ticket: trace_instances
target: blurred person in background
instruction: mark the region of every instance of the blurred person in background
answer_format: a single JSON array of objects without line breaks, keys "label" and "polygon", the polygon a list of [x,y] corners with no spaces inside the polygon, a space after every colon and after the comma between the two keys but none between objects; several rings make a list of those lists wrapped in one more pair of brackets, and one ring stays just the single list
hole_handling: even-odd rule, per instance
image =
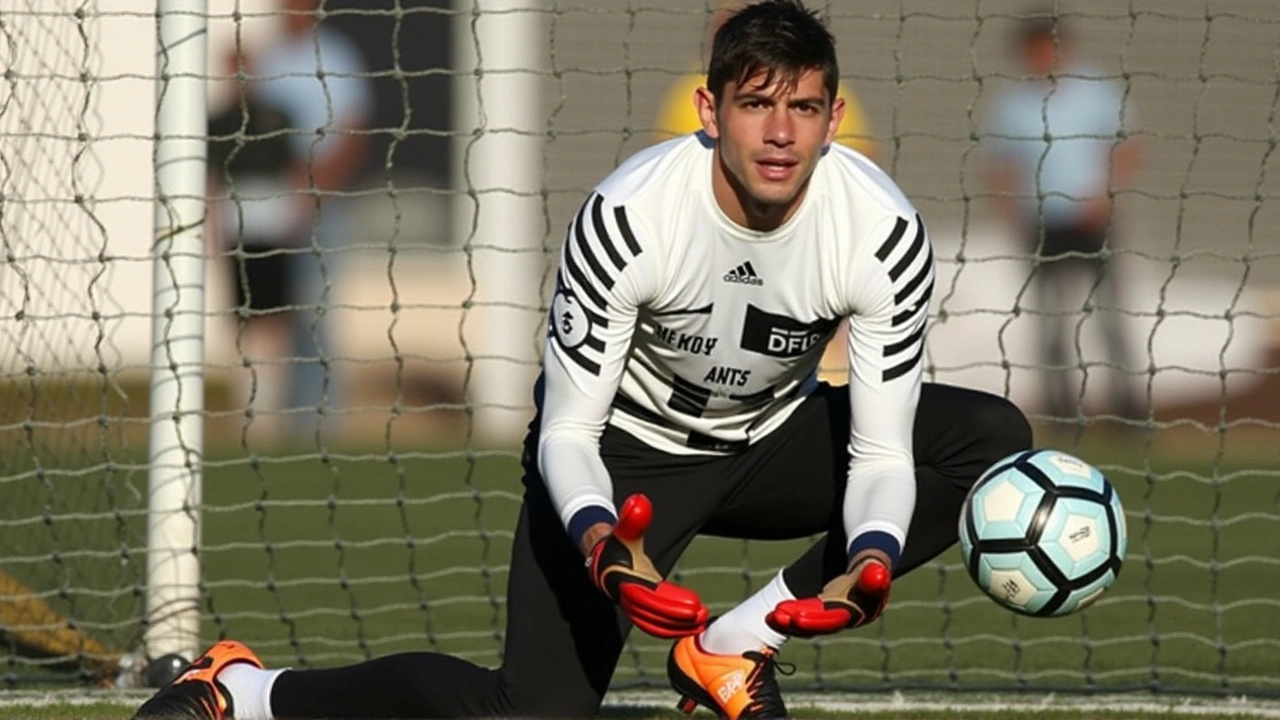
[{"label": "blurred person in background", "polygon": [[287,133],[293,158],[286,175],[296,207],[290,232],[297,239],[294,251],[289,255],[294,288],[293,356],[286,407],[297,414],[291,430],[299,437],[316,430],[318,415],[340,405],[341,377],[335,372],[330,322],[325,318],[333,301],[332,288],[341,254],[333,251],[346,241],[345,204],[340,194],[351,189],[364,159],[374,99],[364,60],[357,46],[340,32],[322,23],[323,0],[281,0],[282,32],[252,54],[250,89],[261,101],[284,112],[292,125]]},{"label": "blurred person in background", "polygon": [[1114,192],[1132,180],[1137,162],[1137,142],[1131,135],[1136,116],[1123,86],[1074,56],[1076,37],[1058,14],[1037,9],[1024,16],[1016,26],[1013,42],[1024,76],[997,92],[988,111],[986,138],[991,148],[990,181],[1000,213],[1010,225],[1033,260],[1032,279],[1041,320],[1041,364],[1047,368],[1042,409],[1058,421],[1078,417],[1080,393],[1071,384],[1073,329],[1068,310],[1073,292],[1085,287],[1089,293],[1085,312],[1096,313],[1111,377],[1109,410],[1126,419],[1143,418],[1133,385],[1127,377],[1128,338],[1118,310],[1118,281],[1109,257],[1116,226]]},{"label": "blurred person in background", "polygon": [[236,78],[228,103],[208,118],[208,192],[213,204],[209,217],[210,234],[227,260],[226,272],[232,286],[237,319],[241,323],[236,340],[237,352],[252,362],[253,378],[243,400],[253,406],[255,431],[265,441],[277,439],[289,364],[281,361],[292,352],[296,293],[294,255],[302,245],[309,211],[294,195],[293,178],[298,160],[288,134],[293,123],[286,110],[263,99],[252,84],[239,80],[250,74],[249,57],[239,45],[226,54],[223,65],[223,76]]},{"label": "blurred person in background", "polygon": [[[691,63],[689,71],[677,77],[661,100],[654,122],[652,141],[657,142],[700,131],[702,126],[692,98],[699,88],[705,85],[706,73],[702,70],[707,66],[713,39],[717,30],[732,13],[744,4],[743,0],[722,0],[710,14],[700,48],[699,59]],[[874,162],[880,162],[880,150],[858,97],[847,83],[840,81],[837,93],[844,103],[845,111],[836,133],[835,141],[865,156]],[[820,364],[820,379],[830,382],[840,382],[847,372],[844,344],[836,340],[827,346]],[[836,333],[838,338],[844,333]]]}]

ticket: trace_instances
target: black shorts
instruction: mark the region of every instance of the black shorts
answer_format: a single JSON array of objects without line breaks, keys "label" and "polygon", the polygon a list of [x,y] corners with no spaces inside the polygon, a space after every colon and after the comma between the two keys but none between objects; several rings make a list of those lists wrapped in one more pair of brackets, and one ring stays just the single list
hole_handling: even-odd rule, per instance
[{"label": "black shorts", "polygon": [[292,256],[288,251],[275,247],[242,244],[228,254],[228,264],[237,309],[246,309],[256,314],[267,313],[285,308],[294,303],[292,288],[293,273],[291,264]]}]

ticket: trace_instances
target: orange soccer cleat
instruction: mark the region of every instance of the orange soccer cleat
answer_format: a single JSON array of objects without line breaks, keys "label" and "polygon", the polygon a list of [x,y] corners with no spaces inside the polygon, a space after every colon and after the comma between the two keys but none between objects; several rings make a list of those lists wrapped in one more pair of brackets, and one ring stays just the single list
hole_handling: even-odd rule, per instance
[{"label": "orange soccer cleat", "polygon": [[171,683],[160,690],[142,705],[134,715],[132,720],[222,720],[233,717],[232,703],[226,690],[216,679],[217,674],[229,665],[236,663],[247,663],[257,668],[264,667],[259,658],[244,644],[234,641],[220,641],[193,662]]},{"label": "orange soccer cleat", "polygon": [[[701,648],[696,635],[681,639],[674,644],[668,658],[668,676],[673,687],[681,696],[677,709],[689,715],[700,704],[716,713],[723,720],[748,720],[788,717],[776,680],[776,673],[779,669],[774,650],[767,647],[737,655],[725,655],[710,653]],[[782,669],[783,674],[789,674],[795,670]]]}]

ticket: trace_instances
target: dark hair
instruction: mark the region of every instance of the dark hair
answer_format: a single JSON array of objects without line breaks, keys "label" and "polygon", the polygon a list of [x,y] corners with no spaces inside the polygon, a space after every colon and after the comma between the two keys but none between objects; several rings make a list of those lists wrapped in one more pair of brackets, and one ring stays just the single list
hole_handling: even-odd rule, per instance
[{"label": "dark hair", "polygon": [[829,101],[834,100],[838,89],[839,73],[834,38],[817,14],[804,6],[800,0],[762,0],[738,10],[725,21],[715,34],[708,74],[708,85],[718,105],[726,85],[731,82],[743,83],[760,72],[765,72],[764,85],[770,85],[779,79],[786,88],[794,88],[805,71],[821,70]]}]

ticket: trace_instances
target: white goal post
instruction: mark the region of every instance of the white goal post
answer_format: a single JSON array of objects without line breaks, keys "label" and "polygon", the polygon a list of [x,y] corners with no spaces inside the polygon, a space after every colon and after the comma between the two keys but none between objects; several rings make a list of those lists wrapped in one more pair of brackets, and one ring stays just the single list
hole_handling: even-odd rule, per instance
[{"label": "white goal post", "polygon": [[155,202],[151,364],[147,553],[146,654],[154,658],[174,653],[193,659],[199,648],[200,515],[202,503],[204,447],[205,275],[204,224],[207,168],[206,157],[207,0],[159,0],[157,7],[155,170]]}]

